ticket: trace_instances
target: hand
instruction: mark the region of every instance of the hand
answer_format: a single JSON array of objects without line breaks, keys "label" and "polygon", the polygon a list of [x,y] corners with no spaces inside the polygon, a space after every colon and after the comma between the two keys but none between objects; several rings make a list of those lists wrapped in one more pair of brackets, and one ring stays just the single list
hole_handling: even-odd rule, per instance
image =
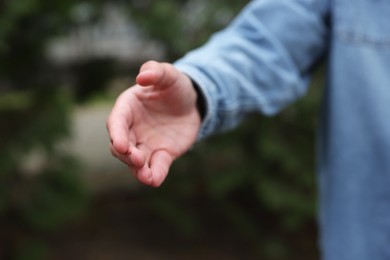
[{"label": "hand", "polygon": [[160,186],[166,177],[173,161],[188,150],[194,143],[200,127],[201,121],[196,105],[197,95],[189,77],[179,71],[170,64],[150,61],[142,66],[136,80],[137,84],[123,92],[118,98],[107,121],[107,127],[111,141],[110,148],[113,155],[128,165],[130,169],[140,182],[155,187]]}]

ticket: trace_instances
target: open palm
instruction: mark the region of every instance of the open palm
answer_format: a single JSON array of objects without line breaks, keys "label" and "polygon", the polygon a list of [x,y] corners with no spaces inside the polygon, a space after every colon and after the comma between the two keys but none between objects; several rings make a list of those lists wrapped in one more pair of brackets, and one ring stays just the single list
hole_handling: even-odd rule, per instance
[{"label": "open palm", "polygon": [[174,159],[186,152],[194,144],[200,125],[200,117],[196,105],[196,93],[189,78],[169,64],[165,63],[158,63],[151,61],[143,65],[137,78],[137,84],[123,92],[118,98],[107,121],[107,126],[111,141],[111,153],[122,161],[127,164],[139,181],[150,186],[159,186],[164,180]]}]

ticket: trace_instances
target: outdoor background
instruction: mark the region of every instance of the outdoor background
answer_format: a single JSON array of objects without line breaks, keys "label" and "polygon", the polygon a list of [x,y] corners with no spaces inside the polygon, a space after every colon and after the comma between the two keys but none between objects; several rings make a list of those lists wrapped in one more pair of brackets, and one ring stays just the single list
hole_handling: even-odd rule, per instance
[{"label": "outdoor background", "polygon": [[172,171],[163,186],[157,189],[146,187],[137,183],[124,165],[112,157],[108,148],[109,141],[104,124],[117,95],[132,84],[141,64],[150,59],[173,62],[187,51],[204,43],[211,33],[223,28],[248,1],[244,0],[165,0],[91,1],[61,0],[44,1],[34,0],[2,0],[0,4],[0,259],[219,259],[318,259],[316,215],[315,150],[315,132],[321,92],[321,70],[317,69],[308,95],[273,118],[253,115],[234,131],[213,137],[198,145],[182,158],[174,163]]}]

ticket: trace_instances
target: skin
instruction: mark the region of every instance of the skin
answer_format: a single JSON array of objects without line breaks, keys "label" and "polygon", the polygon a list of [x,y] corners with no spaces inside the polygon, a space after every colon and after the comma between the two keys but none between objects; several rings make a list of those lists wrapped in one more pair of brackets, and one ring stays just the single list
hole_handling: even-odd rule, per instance
[{"label": "skin", "polygon": [[196,106],[197,95],[189,78],[170,64],[150,61],[143,64],[136,79],[137,84],[124,91],[117,99],[107,121],[107,127],[110,138],[110,149],[112,154],[127,165],[136,178],[142,183],[154,187],[160,186],[165,179],[174,160],[191,148],[195,141],[201,124],[200,116]]}]

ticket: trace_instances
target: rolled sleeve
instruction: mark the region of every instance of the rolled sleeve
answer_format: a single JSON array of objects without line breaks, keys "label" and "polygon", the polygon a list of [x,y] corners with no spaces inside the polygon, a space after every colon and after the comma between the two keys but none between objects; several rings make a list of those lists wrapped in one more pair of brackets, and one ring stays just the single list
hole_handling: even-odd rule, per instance
[{"label": "rolled sleeve", "polygon": [[265,115],[273,115],[304,94],[307,88],[312,67],[323,55],[326,49],[328,29],[326,24],[327,8],[327,0],[297,0],[293,1],[273,0],[258,0],[250,3],[227,28],[213,35],[205,45],[189,53],[174,64],[177,68],[188,75],[198,84],[206,103],[206,112],[199,139],[203,138],[213,133],[230,129],[237,125],[248,113],[259,112]]}]

